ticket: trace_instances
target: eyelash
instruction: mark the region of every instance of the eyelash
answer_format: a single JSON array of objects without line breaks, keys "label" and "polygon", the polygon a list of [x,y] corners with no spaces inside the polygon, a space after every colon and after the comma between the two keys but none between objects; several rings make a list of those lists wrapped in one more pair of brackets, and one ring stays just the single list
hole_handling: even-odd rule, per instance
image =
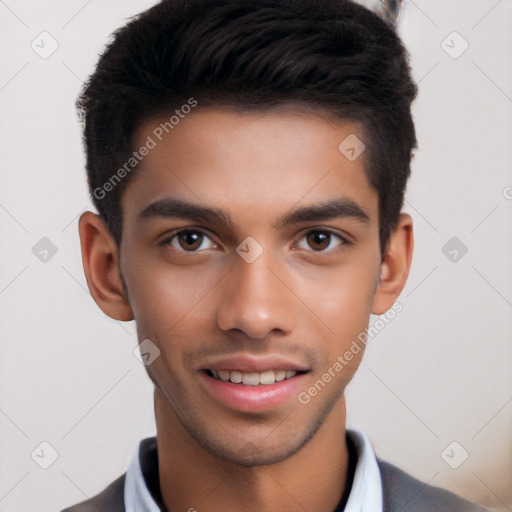
[{"label": "eyelash", "polygon": [[[330,229],[324,228],[313,228],[315,229],[310,229],[302,234],[299,241],[303,239],[312,233],[320,233],[329,235],[329,236],[338,238],[340,242],[338,246],[350,246],[354,244],[351,240]],[[170,246],[173,239],[179,235],[185,233],[199,233],[205,237],[209,238],[215,245],[215,243],[207,233],[201,229],[197,228],[189,228],[185,229],[181,229],[172,233],[165,239],[158,244],[161,246]],[[330,254],[334,249],[316,251],[310,248],[310,252],[317,254]],[[179,249],[173,248],[175,250],[186,253],[199,253],[204,251],[197,251],[199,250],[188,251],[181,248]]]}]

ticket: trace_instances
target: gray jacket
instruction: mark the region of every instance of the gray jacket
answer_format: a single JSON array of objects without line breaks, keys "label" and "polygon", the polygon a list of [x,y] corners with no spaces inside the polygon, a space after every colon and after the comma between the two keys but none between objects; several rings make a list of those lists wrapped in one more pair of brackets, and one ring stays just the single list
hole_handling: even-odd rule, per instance
[{"label": "gray jacket", "polygon": [[[485,508],[465,500],[450,492],[443,489],[425,484],[391,464],[377,459],[382,478],[383,494],[383,512],[486,512]],[[124,482],[126,473],[124,473],[99,494],[92,498],[64,510],[61,512],[125,512],[124,499]]]}]

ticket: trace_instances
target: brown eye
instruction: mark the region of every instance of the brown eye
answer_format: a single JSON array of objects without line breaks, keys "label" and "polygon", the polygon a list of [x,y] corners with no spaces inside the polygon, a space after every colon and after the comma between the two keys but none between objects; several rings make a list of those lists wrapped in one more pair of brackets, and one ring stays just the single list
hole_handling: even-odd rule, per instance
[{"label": "brown eye", "polygon": [[191,231],[184,231],[177,235],[178,240],[181,247],[186,250],[195,250],[200,247],[203,239],[202,233],[195,232]]},{"label": "brown eye", "polygon": [[183,230],[176,233],[172,236],[161,243],[163,245],[169,245],[177,250],[189,252],[200,252],[201,250],[208,249],[214,246],[213,242],[206,234],[196,230]]},{"label": "brown eye", "polygon": [[318,231],[313,231],[308,233],[306,237],[309,246],[314,250],[322,250],[326,249],[329,245],[331,240],[331,236],[329,233]]},{"label": "brown eye", "polygon": [[[351,245],[348,241],[338,234],[325,230],[311,230],[303,236],[298,244],[300,248],[312,250],[316,252],[327,252],[341,245]],[[302,243],[304,239],[305,243]]]}]

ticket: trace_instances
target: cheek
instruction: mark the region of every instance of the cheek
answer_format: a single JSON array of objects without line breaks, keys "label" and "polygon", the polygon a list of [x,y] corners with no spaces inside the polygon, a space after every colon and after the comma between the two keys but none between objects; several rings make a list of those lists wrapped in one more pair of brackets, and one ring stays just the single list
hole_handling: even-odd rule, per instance
[{"label": "cheek", "polygon": [[201,272],[191,267],[171,270],[165,263],[160,262],[149,265],[143,273],[136,270],[128,271],[129,281],[130,300],[137,325],[143,335],[150,338],[152,336],[163,341],[172,336],[195,320],[197,325],[197,318],[205,316],[206,298],[210,291],[219,284],[222,274],[218,275],[215,269],[210,272]]},{"label": "cheek", "polygon": [[346,341],[348,336],[355,336],[367,326],[372,307],[372,300],[375,289],[378,273],[377,264],[353,264],[339,267],[335,270],[330,270],[316,273],[315,278],[302,283],[300,295],[304,297],[304,301],[330,329],[331,335],[335,337],[338,343],[342,340]]}]

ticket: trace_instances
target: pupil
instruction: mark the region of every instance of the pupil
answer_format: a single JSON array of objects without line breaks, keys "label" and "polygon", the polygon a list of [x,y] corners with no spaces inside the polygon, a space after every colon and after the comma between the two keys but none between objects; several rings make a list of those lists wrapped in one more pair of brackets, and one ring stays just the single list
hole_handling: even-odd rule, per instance
[{"label": "pupil", "polygon": [[194,232],[185,232],[180,235],[180,242],[184,249],[195,249],[201,245],[202,237],[201,233]]},{"label": "pupil", "polygon": [[319,250],[324,249],[329,246],[330,238],[330,234],[317,231],[313,231],[308,236],[308,242],[314,250]]}]

